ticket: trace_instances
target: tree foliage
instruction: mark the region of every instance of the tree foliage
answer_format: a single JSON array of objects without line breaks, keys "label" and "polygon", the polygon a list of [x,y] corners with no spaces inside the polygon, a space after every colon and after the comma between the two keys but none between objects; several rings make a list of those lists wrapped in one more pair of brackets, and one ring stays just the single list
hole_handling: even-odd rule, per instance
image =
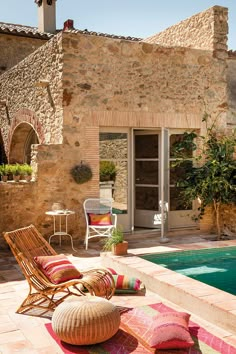
[{"label": "tree foliage", "polygon": [[[174,148],[177,157],[182,157],[175,162],[181,166],[183,159],[188,159],[186,152],[189,148],[196,152],[196,156],[190,159],[193,161],[192,168],[187,170],[185,175],[180,178],[177,183],[177,187],[182,187],[182,195],[186,202],[192,201],[196,199],[200,200],[199,214],[198,217],[201,218],[204,214],[206,206],[213,205],[216,217],[216,225],[219,239],[221,235],[220,214],[220,209],[222,204],[236,203],[236,161],[234,156],[236,147],[236,135],[235,131],[230,134],[226,135],[219,131],[218,132],[214,122],[210,128],[207,127],[207,134],[204,136],[198,136],[196,132],[185,133],[182,141],[177,143]],[[196,137],[200,143],[201,149],[199,149],[196,143]],[[206,114],[203,119],[206,123],[208,117]]]}]

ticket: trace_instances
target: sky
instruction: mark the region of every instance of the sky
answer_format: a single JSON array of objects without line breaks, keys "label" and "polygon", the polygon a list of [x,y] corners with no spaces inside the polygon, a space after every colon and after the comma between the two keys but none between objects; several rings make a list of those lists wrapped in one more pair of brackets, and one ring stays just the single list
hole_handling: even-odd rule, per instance
[{"label": "sky", "polygon": [[[63,23],[68,19],[74,19],[74,26],[76,29],[93,31],[117,35],[128,36],[140,38],[144,38],[159,32],[193,15],[203,11],[215,5],[227,7],[229,11],[229,22],[228,49],[236,50],[236,0],[57,0],[56,7],[57,29],[63,28]],[[37,14],[37,6],[33,0],[0,0],[1,4],[0,17],[0,22],[5,22],[25,25],[37,27],[38,23]]]}]

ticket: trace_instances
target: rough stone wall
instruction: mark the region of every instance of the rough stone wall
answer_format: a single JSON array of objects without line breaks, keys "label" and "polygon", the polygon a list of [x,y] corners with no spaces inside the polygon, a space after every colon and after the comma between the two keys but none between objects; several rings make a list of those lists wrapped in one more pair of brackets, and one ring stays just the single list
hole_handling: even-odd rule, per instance
[{"label": "rough stone wall", "polygon": [[[221,208],[220,217],[220,221],[221,229],[226,231],[226,233],[229,232],[227,236],[236,235],[236,223],[235,219],[236,211],[236,205],[232,204],[228,204],[230,205],[222,205]],[[212,206],[208,206],[205,211],[205,213],[202,220],[200,224],[200,230],[204,232],[208,232],[217,233],[217,231],[215,227],[214,228],[215,218],[215,214]]]},{"label": "rough stone wall", "polygon": [[[30,120],[29,116],[34,117],[30,122],[40,137],[40,143],[57,143],[62,142],[62,121],[63,117],[62,106],[62,90],[61,86],[62,64],[62,50],[60,46],[60,40],[58,35],[30,55],[16,66],[0,76],[0,95],[1,99],[6,101],[7,107],[0,105],[0,122],[1,130],[6,152],[8,153],[14,129],[22,122]],[[48,87],[42,85],[42,80],[48,80]]]},{"label": "rough stone wall", "polygon": [[101,37],[64,33],[63,37],[64,59],[63,84],[64,88],[64,137],[69,139],[70,131],[66,131],[67,126],[71,124],[72,115],[75,127],[100,125],[113,126],[159,126],[190,128],[194,126],[200,128],[203,111],[206,105],[209,112],[215,112],[222,111],[224,116],[226,98],[225,75],[226,63],[211,56],[213,52],[183,48],[166,48],[141,42],[136,43],[132,42]]},{"label": "rough stone wall", "polygon": [[228,116],[227,120],[229,129],[230,128],[236,128],[236,54],[234,53],[235,54],[231,56],[228,61],[227,76],[227,85],[228,99],[229,109]]},{"label": "rough stone wall", "polygon": [[34,51],[41,46],[46,43],[46,40],[35,38],[25,37],[21,36],[17,36],[6,34],[0,34],[0,54],[1,52],[0,61],[0,75],[12,67],[25,58]]},{"label": "rough stone wall", "polygon": [[[0,213],[0,227],[1,233],[7,231],[14,228],[15,226],[19,227],[23,227],[28,225],[28,221],[32,223],[36,222],[37,208],[37,203],[35,203],[35,194],[37,190],[35,183],[23,183],[25,182],[15,183],[14,181],[5,183],[0,181],[0,198],[1,202]],[[0,247],[4,245],[5,248],[6,245],[1,236],[0,241]]]},{"label": "rough stone wall", "polygon": [[[0,110],[0,121],[2,137],[4,142],[6,152],[9,151],[11,140],[15,130],[21,123],[25,122],[31,125],[35,130],[39,138],[39,152],[33,158],[34,164],[37,165],[39,177],[37,181],[26,185],[22,183],[16,185],[12,183],[0,183],[0,201],[4,200],[4,205],[1,202],[0,225],[1,231],[17,228],[28,224],[33,223],[46,235],[52,234],[52,222],[51,218],[45,216],[45,211],[49,210],[59,193],[61,199],[62,189],[58,188],[58,183],[63,186],[63,173],[61,173],[61,161],[63,161],[63,145],[58,145],[54,147],[53,143],[62,144],[63,139],[62,134],[63,119],[62,100],[63,99],[61,82],[62,68],[62,52],[60,35],[58,35],[7,72],[1,75],[0,80],[0,95],[7,103],[7,107],[2,106]],[[27,195],[31,193],[31,201],[29,204],[29,212],[25,212],[28,208],[27,203],[23,196],[25,191]],[[49,85],[45,86],[43,80],[47,80]],[[55,180],[60,182],[54,184]],[[58,147],[59,146],[60,154],[58,152]],[[34,150],[37,151],[37,145]]]},{"label": "rough stone wall", "polygon": [[227,22],[228,18],[228,9],[224,7],[214,6],[207,10],[191,17],[159,33],[149,37],[143,41],[150,43],[156,43],[165,46],[177,46],[208,50],[215,50],[219,52],[218,57],[223,50],[223,57],[225,57],[225,52],[227,49],[227,42],[228,26]]},{"label": "rough stone wall", "polygon": [[200,50],[181,48],[164,48],[158,45],[152,45],[145,43],[137,43],[100,37],[89,37],[81,35],[65,33],[63,37],[64,59],[63,84],[65,97],[64,104],[64,138],[72,148],[76,146],[79,157],[92,165],[94,177],[86,194],[80,194],[81,199],[92,196],[91,187],[98,196],[98,148],[97,143],[99,126],[116,127],[158,127],[165,126],[171,128],[198,128],[203,130],[202,121],[203,112],[207,106],[208,112],[212,113],[212,118],[220,112],[220,122],[223,128],[226,126],[225,116],[226,118],[225,106],[226,98],[225,75],[225,62],[212,57],[212,52]]},{"label": "rough stone wall", "polygon": [[[75,238],[83,239],[85,226],[82,205],[85,198],[99,195],[99,126],[115,127],[158,128],[164,126],[170,128],[202,128],[202,115],[206,105],[213,117],[222,111],[222,124],[224,124],[226,94],[225,79],[225,62],[212,56],[212,52],[185,48],[164,48],[156,44],[142,43],[96,36],[64,32],[54,38],[27,58],[17,66],[1,76],[0,83],[0,94],[2,98],[6,97],[8,104],[8,116],[5,109],[0,110],[0,123],[3,128],[2,134],[5,145],[9,147],[11,136],[14,132],[13,127],[25,118],[26,109],[29,114],[27,119],[37,126],[42,128],[40,144],[35,147],[33,159],[38,168],[37,177],[32,194],[34,213],[25,215],[25,204],[18,203],[16,208],[12,194],[7,194],[5,184],[0,183],[0,200],[4,199],[9,208],[0,212],[2,220],[4,219],[4,229],[13,229],[32,222],[47,236],[52,232],[52,219],[44,214],[56,202],[64,202],[67,208],[77,211],[70,219],[69,229]],[[70,174],[70,169],[82,161],[89,163],[93,171],[93,179],[82,185],[75,184]],[[34,85],[41,79],[47,79],[50,83],[48,88]],[[18,219],[12,221],[12,210],[18,215]],[[14,193],[19,195],[18,189],[14,186]]]}]

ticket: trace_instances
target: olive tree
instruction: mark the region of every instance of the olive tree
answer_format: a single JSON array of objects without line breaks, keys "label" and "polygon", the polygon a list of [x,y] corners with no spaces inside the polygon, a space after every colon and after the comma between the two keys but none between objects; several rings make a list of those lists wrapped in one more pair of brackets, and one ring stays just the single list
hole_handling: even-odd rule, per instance
[{"label": "olive tree", "polygon": [[[200,200],[200,206],[198,209],[199,213],[196,218],[201,218],[204,214],[206,206],[213,205],[215,216],[215,221],[217,232],[217,239],[220,239],[222,232],[222,227],[220,220],[221,209],[222,205],[236,203],[236,161],[235,157],[236,145],[236,135],[235,131],[226,135],[218,131],[214,123],[207,130],[205,136],[198,136],[196,132],[184,133],[182,141],[178,142],[174,147],[176,156],[180,157],[175,163],[181,165],[184,157],[186,160],[186,152],[191,148],[195,153],[192,159],[192,167],[187,170],[185,175],[180,178],[177,182],[177,186],[182,188],[182,196],[186,202],[192,201],[198,199]],[[209,115],[205,114],[203,121],[207,122]],[[196,138],[198,142],[196,145]]]}]

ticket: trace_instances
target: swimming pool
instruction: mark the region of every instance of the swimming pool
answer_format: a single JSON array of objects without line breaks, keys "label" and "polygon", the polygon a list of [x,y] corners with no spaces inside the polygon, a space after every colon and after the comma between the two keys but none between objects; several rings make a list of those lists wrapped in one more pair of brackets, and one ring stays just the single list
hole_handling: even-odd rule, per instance
[{"label": "swimming pool", "polygon": [[152,254],[141,256],[141,258],[149,261],[177,272],[181,274],[215,287],[231,294],[236,295],[236,247],[224,247],[222,248],[216,248],[186,251],[181,251],[164,253]]}]

